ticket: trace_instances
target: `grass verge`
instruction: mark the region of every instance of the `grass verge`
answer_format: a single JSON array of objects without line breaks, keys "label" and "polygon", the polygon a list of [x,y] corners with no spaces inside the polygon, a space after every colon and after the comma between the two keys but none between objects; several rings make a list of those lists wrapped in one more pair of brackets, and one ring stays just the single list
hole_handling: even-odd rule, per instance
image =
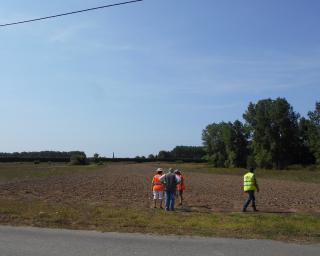
[{"label": "grass verge", "polygon": [[105,232],[109,231],[122,232],[131,232],[160,234],[185,235],[215,237],[249,238],[262,239],[268,239],[286,241],[320,243],[320,217],[317,215],[305,214],[269,214],[215,213],[181,212],[183,211],[171,212],[166,212],[155,209],[145,209],[141,210],[120,208],[111,208],[107,205],[65,205],[51,204],[38,201],[26,202],[18,202],[6,199],[0,200],[0,224],[19,225],[26,225],[42,227],[97,230]]}]

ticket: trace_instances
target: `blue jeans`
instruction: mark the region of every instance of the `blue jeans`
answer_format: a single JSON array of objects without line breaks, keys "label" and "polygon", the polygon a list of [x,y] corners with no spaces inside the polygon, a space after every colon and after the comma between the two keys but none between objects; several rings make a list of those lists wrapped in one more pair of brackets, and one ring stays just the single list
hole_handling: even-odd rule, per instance
[{"label": "blue jeans", "polygon": [[249,190],[248,192],[247,190],[248,196],[248,197],[244,204],[243,209],[246,209],[249,205],[251,201],[252,203],[253,210],[254,209],[256,209],[255,198],[254,194],[254,190]]},{"label": "blue jeans", "polygon": [[174,211],[174,207],[175,199],[174,191],[165,191],[165,197],[166,195],[165,202],[165,209],[167,210]]}]

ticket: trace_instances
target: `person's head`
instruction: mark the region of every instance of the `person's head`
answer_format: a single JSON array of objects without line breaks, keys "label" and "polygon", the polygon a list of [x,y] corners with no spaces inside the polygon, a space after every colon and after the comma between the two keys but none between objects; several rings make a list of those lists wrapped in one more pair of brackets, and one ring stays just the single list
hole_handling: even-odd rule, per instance
[{"label": "person's head", "polygon": [[254,173],[255,171],[256,170],[252,167],[250,167],[249,170],[249,172]]},{"label": "person's head", "polygon": [[171,168],[169,168],[168,171],[169,173],[173,173],[175,171]]},{"label": "person's head", "polygon": [[175,174],[180,175],[181,175],[181,173],[177,168],[174,172]]},{"label": "person's head", "polygon": [[163,172],[162,168],[158,168],[156,171],[156,173],[161,175]]}]

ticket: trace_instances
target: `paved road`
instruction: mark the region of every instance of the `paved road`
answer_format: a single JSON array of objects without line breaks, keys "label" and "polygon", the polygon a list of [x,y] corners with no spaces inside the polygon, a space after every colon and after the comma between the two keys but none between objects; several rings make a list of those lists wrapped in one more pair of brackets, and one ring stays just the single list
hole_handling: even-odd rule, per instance
[{"label": "paved road", "polygon": [[320,245],[298,245],[262,240],[213,239],[203,238],[190,238],[170,236],[164,237],[146,235],[107,233],[102,233],[87,231],[55,230],[49,229],[27,228],[17,228],[0,226],[0,256],[59,256],[63,255],[70,256],[116,256],[114,255],[128,256],[137,255],[142,256],[146,255],[159,256],[167,255],[172,256],[199,256],[203,255],[218,256],[230,256],[234,255],[241,256],[284,256],[288,255],[293,256],[313,256],[320,255]]}]

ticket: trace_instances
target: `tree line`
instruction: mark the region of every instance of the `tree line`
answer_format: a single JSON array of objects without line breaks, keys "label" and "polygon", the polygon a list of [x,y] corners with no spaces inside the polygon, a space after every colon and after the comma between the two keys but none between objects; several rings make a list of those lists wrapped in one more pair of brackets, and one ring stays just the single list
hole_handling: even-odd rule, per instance
[{"label": "tree line", "polygon": [[217,167],[253,167],[283,169],[289,165],[298,164],[305,165],[320,164],[320,102],[316,102],[314,110],[308,112],[308,118],[302,117],[294,111],[292,107],[285,98],[279,98],[275,99],[266,99],[260,100],[255,104],[251,102],[243,115],[244,123],[238,120],[231,122],[210,123],[202,132],[202,137],[204,148],[206,154],[205,159],[213,165]]},{"label": "tree line", "polygon": [[204,161],[204,157],[206,154],[204,147],[200,146],[176,146],[173,150],[169,151],[161,150],[155,158],[156,159],[162,161],[168,161],[179,160],[187,162],[191,162],[193,161],[195,162]]},{"label": "tree line", "polygon": [[86,161],[86,155],[84,152],[80,151],[71,151],[67,152],[55,151],[40,151],[38,152],[21,152],[5,153],[1,153],[0,151],[0,162],[32,162],[36,161],[43,162],[66,162],[73,161],[76,159],[82,159],[82,161]]},{"label": "tree line", "polygon": [[173,150],[169,151],[162,150],[156,155],[151,154],[147,157],[143,156],[138,156],[134,158],[112,158],[100,157],[97,153],[91,158],[87,158],[85,153],[81,151],[72,151],[68,152],[52,151],[28,152],[0,153],[0,162],[22,162],[26,161],[53,162],[70,162],[76,164],[84,164],[90,162],[98,163],[108,161],[132,161],[139,162],[162,161],[207,162],[216,167],[251,167],[283,169],[290,165],[296,164],[303,165],[311,165],[315,164],[320,165],[320,102],[316,102],[314,110],[308,112],[307,117],[302,117],[294,111],[292,107],[285,98],[279,98],[275,99],[266,99],[260,100],[255,104],[251,102],[243,115],[244,122],[237,120],[233,122],[222,122],[209,124],[202,132],[202,136],[203,146],[176,146]]}]

